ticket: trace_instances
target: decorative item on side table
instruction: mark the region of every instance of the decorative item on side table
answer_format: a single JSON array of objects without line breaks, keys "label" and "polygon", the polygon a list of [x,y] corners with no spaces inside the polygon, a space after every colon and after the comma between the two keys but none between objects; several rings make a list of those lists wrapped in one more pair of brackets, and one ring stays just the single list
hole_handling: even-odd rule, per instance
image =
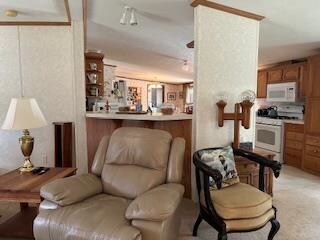
[{"label": "decorative item on side table", "polygon": [[235,106],[235,112],[233,113],[226,113],[225,114],[224,109],[227,104],[227,93],[223,92],[217,95],[217,100],[219,101],[215,104],[218,106],[218,126],[222,128],[224,124],[224,120],[233,120],[234,122],[234,142],[233,144],[234,148],[239,148],[240,144],[239,140],[240,124],[246,129],[250,129],[250,112],[255,100],[255,94],[252,90],[248,90],[241,93],[240,98],[240,103],[236,103]]},{"label": "decorative item on side table", "polygon": [[23,167],[19,168],[21,172],[29,172],[33,170],[33,165],[31,162],[30,157],[32,153],[34,144],[34,137],[30,136],[29,129],[43,127],[47,125],[47,123],[35,99],[33,98],[12,98],[5,120],[2,126],[2,129],[13,130],[23,130],[23,136],[19,140],[21,147],[22,152],[24,156],[24,162]]}]

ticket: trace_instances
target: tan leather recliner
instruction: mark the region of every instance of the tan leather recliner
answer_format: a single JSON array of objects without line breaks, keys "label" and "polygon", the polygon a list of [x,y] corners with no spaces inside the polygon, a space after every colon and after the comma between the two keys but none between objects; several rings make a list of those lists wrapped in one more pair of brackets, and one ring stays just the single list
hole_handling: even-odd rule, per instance
[{"label": "tan leather recliner", "polygon": [[45,199],[40,205],[39,213],[34,222],[34,234],[36,240],[88,239],[101,240],[177,240],[180,222],[179,207],[185,188],[180,184],[182,176],[182,170],[185,147],[185,140],[181,138],[172,139],[171,135],[165,131],[142,128],[118,128],[110,138],[106,136],[101,140],[95,156],[91,174],[80,175],[54,181],[41,188],[41,196]]}]

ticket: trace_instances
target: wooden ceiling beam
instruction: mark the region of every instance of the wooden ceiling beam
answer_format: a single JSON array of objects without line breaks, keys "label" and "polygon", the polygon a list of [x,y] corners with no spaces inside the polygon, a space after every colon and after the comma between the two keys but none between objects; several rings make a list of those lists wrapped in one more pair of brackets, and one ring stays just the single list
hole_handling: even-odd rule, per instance
[{"label": "wooden ceiling beam", "polygon": [[70,11],[69,2],[68,0],[64,0],[64,4],[67,17],[67,20],[70,24],[71,26],[71,15]]},{"label": "wooden ceiling beam", "polygon": [[192,7],[196,7],[200,5],[205,6],[211,8],[229,13],[240,16],[252,19],[259,21],[263,20],[266,17],[249,12],[234,8],[224,5],[220,4],[207,0],[194,0],[191,4]]},{"label": "wooden ceiling beam", "polygon": [[186,44],[187,48],[194,48],[194,41],[190,42]]}]

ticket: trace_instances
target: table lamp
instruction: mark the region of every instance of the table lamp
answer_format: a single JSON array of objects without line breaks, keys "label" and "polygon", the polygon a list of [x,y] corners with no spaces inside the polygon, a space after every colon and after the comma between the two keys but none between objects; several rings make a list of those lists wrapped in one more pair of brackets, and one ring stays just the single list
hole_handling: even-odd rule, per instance
[{"label": "table lamp", "polygon": [[34,142],[34,137],[30,136],[29,129],[43,127],[47,125],[47,123],[35,99],[33,98],[12,98],[5,120],[2,126],[2,129],[11,130],[23,130],[23,136],[19,140],[21,147],[22,152],[24,156],[24,162],[23,167],[19,168],[21,172],[29,172],[33,170],[33,165],[31,162],[30,157],[33,150]]}]

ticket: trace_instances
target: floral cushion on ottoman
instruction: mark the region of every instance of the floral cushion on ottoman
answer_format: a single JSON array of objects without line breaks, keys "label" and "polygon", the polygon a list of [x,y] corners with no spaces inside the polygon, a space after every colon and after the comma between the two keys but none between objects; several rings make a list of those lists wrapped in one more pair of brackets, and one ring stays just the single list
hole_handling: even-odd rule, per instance
[{"label": "floral cushion on ottoman", "polygon": [[[213,169],[219,170],[222,176],[222,188],[230,186],[234,184],[239,183],[239,179],[236,168],[232,147],[228,146],[220,149],[212,150],[204,150],[201,154],[201,161]],[[210,186],[216,189],[217,188],[216,184],[212,178],[210,176]]]}]

